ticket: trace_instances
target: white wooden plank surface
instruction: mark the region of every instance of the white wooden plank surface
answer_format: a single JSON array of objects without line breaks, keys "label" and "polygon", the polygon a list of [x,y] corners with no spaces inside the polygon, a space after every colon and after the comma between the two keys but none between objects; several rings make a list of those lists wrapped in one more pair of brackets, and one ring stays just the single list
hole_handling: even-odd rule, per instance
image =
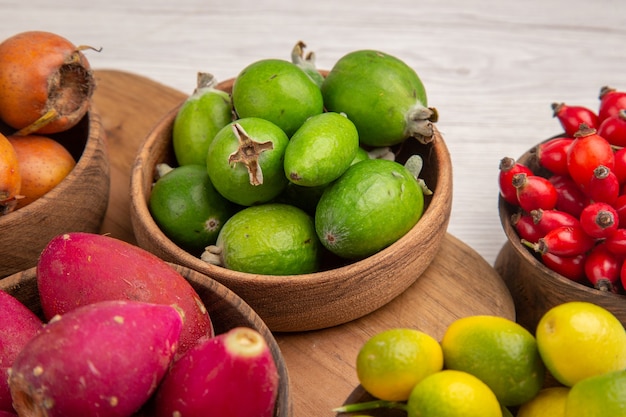
[{"label": "white wooden plank surface", "polygon": [[100,53],[87,53],[95,69],[116,69],[135,72],[186,92],[193,90],[197,70],[212,72],[220,79],[230,78],[246,65],[257,59],[272,57],[288,58],[292,45],[302,39],[317,55],[319,68],[329,68],[344,54],[356,49],[378,49],[397,56],[415,68],[426,85],[431,105],[437,107],[441,116],[438,124],[450,149],[454,165],[454,201],[449,231],[472,247],[489,262],[493,262],[505,238],[500,226],[497,209],[497,185],[498,161],[505,156],[517,157],[540,140],[559,132],[558,121],[552,117],[550,105],[554,100],[597,108],[599,88],[605,84],[626,90],[626,3],[622,0],[533,0],[527,1],[505,0],[319,0],[315,1],[261,0],[234,0],[218,2],[214,0],[90,0],[0,0],[0,39],[18,32],[36,29],[56,32],[77,43],[103,48]]}]

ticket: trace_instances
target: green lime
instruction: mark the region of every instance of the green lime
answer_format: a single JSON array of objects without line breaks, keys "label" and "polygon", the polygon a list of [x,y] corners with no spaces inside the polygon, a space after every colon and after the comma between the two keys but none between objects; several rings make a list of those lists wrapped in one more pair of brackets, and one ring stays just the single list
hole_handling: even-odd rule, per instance
[{"label": "green lime", "polygon": [[608,372],[587,378],[576,383],[570,390],[565,403],[565,417],[626,417],[626,370],[621,370]]},{"label": "green lime", "polygon": [[545,369],[538,350],[536,338],[518,323],[502,317],[486,315],[475,315],[458,319],[448,326],[441,341],[446,368],[467,372],[479,378],[488,385],[502,404],[506,406],[514,406],[522,404],[533,398],[542,387],[545,374]]},{"label": "green lime", "polygon": [[536,332],[538,347],[546,367],[555,378],[564,385],[571,387],[577,382],[589,377],[612,371],[626,368],[626,332],[620,321],[610,312],[604,308],[595,304],[587,302],[574,301],[564,303],[556,306],[546,312],[539,321]]},{"label": "green lime", "polygon": [[283,162],[285,150],[289,141],[284,131],[271,122],[263,119],[251,117],[234,121],[223,128],[217,133],[209,148],[206,160],[206,169],[215,187],[224,197],[237,204],[247,206],[268,202],[278,196],[284,189],[288,182],[284,174]]},{"label": "green lime", "polygon": [[322,113],[324,109],[322,95],[320,89],[302,69],[292,62],[278,59],[263,59],[250,64],[239,73],[234,82],[232,92],[233,105],[239,118],[258,117],[270,121],[283,129],[289,137],[311,116]]},{"label": "green lime", "polygon": [[304,186],[318,186],[325,185],[336,179],[352,164],[359,148],[359,140],[357,131],[353,123],[344,116],[333,112],[327,112],[310,117],[302,125],[292,136],[285,152],[284,170],[287,177],[291,182]]},{"label": "green lime", "polygon": [[407,417],[502,417],[501,406],[496,397],[489,387],[478,378],[468,373],[456,370],[443,370],[427,377],[415,386],[411,393],[407,403]]},{"label": "green lime", "polygon": [[338,60],[326,77],[321,87],[325,105],[327,110],[343,113],[354,123],[358,130],[361,143],[371,146],[390,146],[401,142],[409,137],[415,137],[425,142],[430,141],[433,135],[432,122],[436,121],[437,115],[435,110],[427,107],[427,96],[422,82],[416,72],[403,61],[393,56],[374,50],[358,50],[347,54]]},{"label": "green lime", "polygon": [[429,335],[418,330],[406,328],[394,328],[379,333],[367,340],[358,352],[356,364],[356,369],[359,381],[363,388],[376,398],[391,401],[406,401],[414,386],[427,376],[442,370],[443,364],[443,355],[439,342]]},{"label": "green lime", "polygon": [[195,164],[200,165],[205,165],[209,145],[219,130],[232,121],[232,108],[229,94],[215,88],[215,79],[211,74],[199,73],[197,87],[191,96],[186,99],[179,109],[173,124],[172,133],[172,143],[176,159],[179,165]]},{"label": "green lime", "polygon": [[421,187],[415,178],[404,166],[396,162],[382,159],[368,159],[352,165],[335,181],[329,185],[320,198],[315,215],[316,231],[321,242],[330,251],[343,258],[352,259],[365,258],[390,245],[409,231],[420,220],[424,207],[424,199]]},{"label": "green lime", "polygon": [[320,246],[315,233],[312,218],[303,211],[293,206],[277,203],[269,203],[245,208],[231,217],[223,227],[213,247],[208,247],[203,256],[204,260],[236,271],[269,275],[291,275],[315,272],[318,268],[319,261],[318,256]]},{"label": "green lime", "polygon": [[158,179],[153,186],[149,199],[149,209],[156,223],[166,236],[183,249],[195,255],[200,255],[206,246],[214,244],[221,229],[230,216],[236,212],[237,207],[218,193],[213,186],[203,165],[184,165],[173,169]]}]

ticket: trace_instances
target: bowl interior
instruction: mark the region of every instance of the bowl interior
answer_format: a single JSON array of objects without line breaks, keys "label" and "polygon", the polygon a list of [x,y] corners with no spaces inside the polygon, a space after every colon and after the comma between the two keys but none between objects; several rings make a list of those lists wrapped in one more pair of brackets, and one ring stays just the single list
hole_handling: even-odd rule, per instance
[{"label": "bowl interior", "polygon": [[[0,278],[35,265],[39,253],[52,237],[64,232],[75,231],[98,232],[105,215],[109,199],[110,175],[109,162],[105,140],[105,135],[99,115],[94,111],[90,111],[77,125],[67,131],[49,136],[58,141],[73,155],[77,163],[73,170],[57,186],[40,198],[26,206],[0,217],[0,228],[4,237],[0,245],[0,258],[4,260],[0,265]],[[2,126],[3,131],[8,128]]]},{"label": "bowl interior", "polygon": [[[391,300],[414,282],[433,259],[447,229],[452,202],[452,167],[447,147],[438,131],[432,144],[424,145],[411,139],[394,148],[399,162],[403,163],[410,155],[420,154],[424,161],[423,179],[435,194],[426,197],[424,214],[417,224],[405,235],[387,248],[363,260],[356,262],[346,262],[331,256],[327,257],[324,270],[312,274],[276,276],[242,273],[206,263],[177,246],[161,232],[151,216],[147,204],[154,179],[156,165],[161,162],[176,165],[171,139],[172,125],[179,105],[165,115],[149,134],[140,148],[131,173],[131,219],[138,244],[165,260],[186,266],[210,276],[236,292],[255,309],[273,331],[295,331],[317,329],[339,324],[357,318],[374,310]],[[217,87],[230,93],[233,80],[227,80]]]},{"label": "bowl interior", "polygon": [[[215,281],[197,272],[179,265],[171,264],[169,265],[184,276],[196,291],[204,303],[210,315],[216,334],[222,333],[230,329],[240,326],[245,326],[255,329],[264,337],[268,344],[278,369],[280,381],[280,385],[274,417],[290,417],[292,408],[290,396],[290,387],[288,371],[283,357],[276,340],[271,332],[262,320],[248,304],[227,288]],[[36,268],[31,268],[12,275],[0,281],[0,289],[12,295],[23,303],[32,311],[43,318],[37,287]]]}]

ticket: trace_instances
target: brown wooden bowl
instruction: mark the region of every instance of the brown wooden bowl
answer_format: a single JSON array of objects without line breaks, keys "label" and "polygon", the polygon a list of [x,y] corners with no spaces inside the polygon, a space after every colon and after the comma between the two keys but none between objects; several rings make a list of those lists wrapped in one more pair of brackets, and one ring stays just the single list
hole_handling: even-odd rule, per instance
[{"label": "brown wooden bowl", "polygon": [[[514,301],[516,309],[517,321],[533,333],[542,315],[554,306],[571,301],[587,301],[602,306],[611,312],[626,326],[626,296],[607,292],[600,291],[569,279],[553,271],[544,265],[538,256],[522,243],[511,221],[512,215],[517,212],[517,208],[509,204],[500,196],[498,206],[501,223],[508,240],[503,246],[495,261],[494,266],[505,282],[510,291]],[[536,175],[548,176],[547,172],[539,167],[533,147],[516,160],[529,166]]]},{"label": "brown wooden bowl", "polygon": [[[452,202],[452,166],[447,146],[438,131],[432,144],[424,145],[415,140],[406,141],[396,159],[403,163],[409,155],[420,154],[425,162],[422,177],[435,194],[426,197],[424,215],[407,234],[385,249],[361,261],[342,265],[311,274],[280,276],[261,275],[237,272],[206,263],[174,244],[159,228],[151,216],[147,204],[154,179],[156,165],[163,162],[175,164],[171,138],[172,125],[179,108],[177,105],[151,131],[141,146],[131,172],[131,220],[138,245],[167,261],[183,265],[206,274],[228,287],[248,302],[272,330],[285,332],[321,329],[344,323],[363,316],[386,304],[410,286],[430,264],[438,250],[446,233]],[[232,78],[217,87],[230,93],[233,83]]]},{"label": "brown wooden bowl", "polygon": [[[245,326],[257,330],[266,340],[271,351],[279,373],[280,385],[274,417],[292,417],[292,406],[288,371],[283,357],[276,340],[267,326],[251,307],[229,289],[212,279],[188,268],[178,265],[170,264],[175,270],[184,276],[196,291],[204,303],[210,315],[216,334],[222,333],[239,326]],[[5,291],[15,297],[43,319],[43,315],[39,298],[36,275],[36,268],[34,267],[10,276],[0,281],[0,290]]]},{"label": "brown wooden bowl", "polygon": [[100,118],[96,111],[92,110],[75,126],[68,131],[50,136],[68,149],[77,162],[72,171],[54,188],[46,194],[30,204],[0,217],[0,278],[29,268],[35,265],[41,251],[52,238],[61,233],[73,231],[98,232],[108,207],[110,179],[105,134]]}]

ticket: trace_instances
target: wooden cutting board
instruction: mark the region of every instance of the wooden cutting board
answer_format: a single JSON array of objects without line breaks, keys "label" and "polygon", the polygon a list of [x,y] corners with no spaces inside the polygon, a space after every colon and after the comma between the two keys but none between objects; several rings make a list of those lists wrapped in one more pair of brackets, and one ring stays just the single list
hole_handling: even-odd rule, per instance
[{"label": "wooden cutting board", "polygon": [[[355,369],[355,359],[361,345],[371,336],[383,330],[394,327],[411,327],[427,332],[439,340],[448,325],[457,318],[477,314],[492,314],[514,319],[515,314],[513,301],[504,283],[492,267],[473,250],[450,234],[445,237],[440,253],[422,276],[404,293],[389,304],[362,318],[340,326],[316,331],[275,335],[285,359],[290,377],[294,417],[320,416],[335,416],[331,409],[342,404],[358,385]],[[94,98],[95,109],[99,112],[106,132],[111,168],[111,190],[110,203],[101,232],[136,244],[129,216],[129,177],[135,155],[144,137],[165,113],[186,98],[187,93],[180,92],[141,76],[114,70],[98,70],[95,75],[98,84]]]}]

